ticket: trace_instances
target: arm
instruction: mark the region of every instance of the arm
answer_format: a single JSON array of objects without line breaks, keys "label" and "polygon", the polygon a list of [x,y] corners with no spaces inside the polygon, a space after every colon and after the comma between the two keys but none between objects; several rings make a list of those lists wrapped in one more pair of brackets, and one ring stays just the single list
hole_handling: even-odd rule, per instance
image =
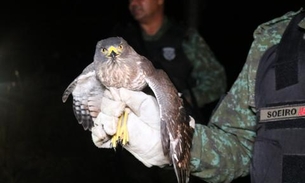
[{"label": "arm", "polygon": [[195,130],[193,141],[192,157],[191,164],[193,165],[192,174],[201,178],[208,182],[229,182],[238,177],[247,175],[249,172],[249,167],[255,134],[256,116],[250,108],[248,103],[249,95],[247,81],[247,75],[248,65],[245,65],[243,71],[234,85],[223,100],[213,115],[208,126],[205,126],[197,124]]}]

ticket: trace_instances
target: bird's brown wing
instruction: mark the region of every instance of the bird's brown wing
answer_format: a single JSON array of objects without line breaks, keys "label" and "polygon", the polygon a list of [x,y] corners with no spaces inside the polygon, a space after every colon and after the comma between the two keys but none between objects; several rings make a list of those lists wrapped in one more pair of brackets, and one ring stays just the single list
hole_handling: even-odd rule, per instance
[{"label": "bird's brown wing", "polygon": [[72,105],[74,114],[79,124],[83,126],[84,130],[90,130],[93,126],[93,120],[97,115],[100,111],[100,99],[102,98],[104,90],[104,86],[100,83],[96,76],[95,70],[93,68],[93,64],[88,65],[80,75],[73,81],[71,83],[66,89],[63,94],[62,99],[65,103],[71,93],[73,97],[73,101]]},{"label": "bird's brown wing", "polygon": [[165,155],[169,155],[175,170],[177,177],[179,183],[184,183],[188,182],[190,170],[189,166],[190,160],[190,152],[193,134],[194,130],[189,124],[190,119],[184,107],[183,101],[180,97],[178,92],[173,84],[167,75],[163,70],[157,70],[149,74],[146,79],[147,83],[154,93],[157,99],[160,108],[161,126],[161,131],[163,151]]}]

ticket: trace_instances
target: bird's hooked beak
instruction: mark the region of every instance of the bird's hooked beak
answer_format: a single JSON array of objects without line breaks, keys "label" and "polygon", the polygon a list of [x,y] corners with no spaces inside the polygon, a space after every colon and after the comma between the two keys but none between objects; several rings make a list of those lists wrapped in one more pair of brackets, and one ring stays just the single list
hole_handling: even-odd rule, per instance
[{"label": "bird's hooked beak", "polygon": [[117,48],[113,46],[110,46],[108,50],[108,56],[111,56],[113,58],[117,55],[119,54]]}]

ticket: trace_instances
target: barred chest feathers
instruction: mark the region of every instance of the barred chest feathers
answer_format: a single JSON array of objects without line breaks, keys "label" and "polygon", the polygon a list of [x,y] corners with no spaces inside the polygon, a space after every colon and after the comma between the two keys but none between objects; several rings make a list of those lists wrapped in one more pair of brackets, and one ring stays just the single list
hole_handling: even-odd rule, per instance
[{"label": "barred chest feathers", "polygon": [[128,63],[124,64],[124,61],[119,61],[120,64],[116,64],[112,63],[110,64],[104,63],[97,72],[97,75],[100,81],[107,87],[126,88],[132,90],[141,90],[147,86],[147,84],[145,80],[145,73],[137,66],[138,62],[134,62],[134,64]]}]

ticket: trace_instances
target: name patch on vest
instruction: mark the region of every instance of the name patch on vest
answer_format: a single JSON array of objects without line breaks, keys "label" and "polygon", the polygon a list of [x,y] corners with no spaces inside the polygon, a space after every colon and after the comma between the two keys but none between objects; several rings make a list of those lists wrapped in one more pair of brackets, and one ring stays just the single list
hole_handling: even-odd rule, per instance
[{"label": "name patch on vest", "polygon": [[298,104],[300,105],[278,106],[274,107],[262,108],[260,111],[260,122],[264,122],[275,121],[291,119],[300,118],[304,118],[305,116],[305,104]]}]

